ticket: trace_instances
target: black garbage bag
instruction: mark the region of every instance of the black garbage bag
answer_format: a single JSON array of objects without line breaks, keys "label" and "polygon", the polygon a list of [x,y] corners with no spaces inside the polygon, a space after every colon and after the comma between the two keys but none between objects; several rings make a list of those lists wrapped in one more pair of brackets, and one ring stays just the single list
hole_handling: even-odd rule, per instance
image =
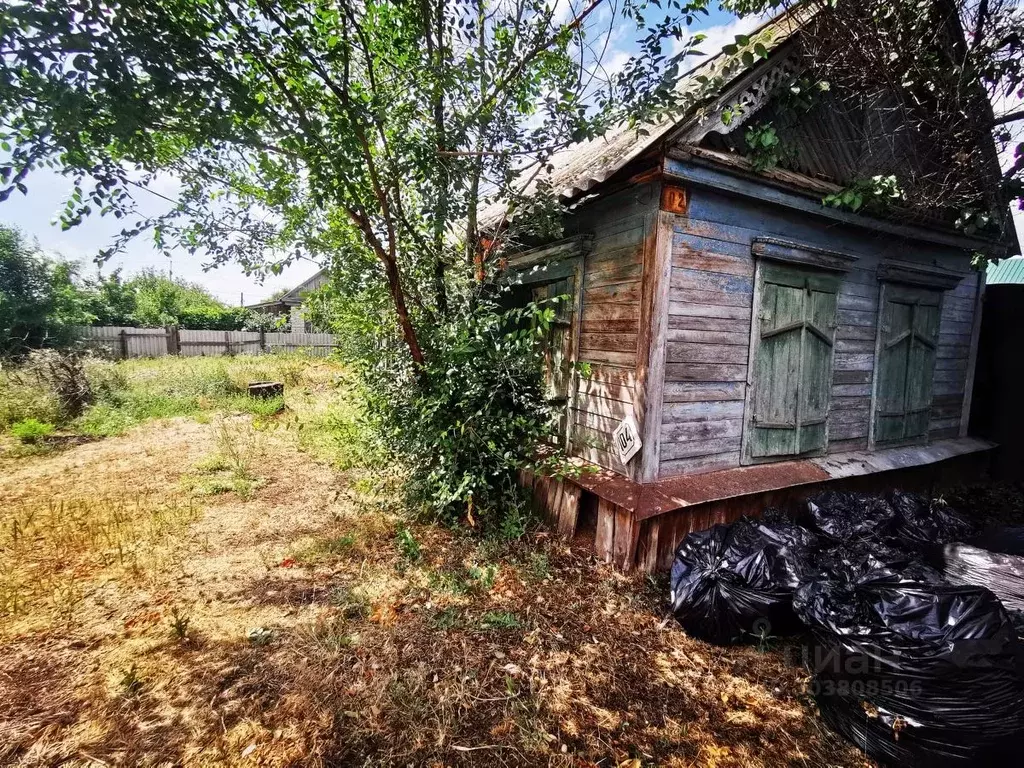
[{"label": "black garbage bag", "polygon": [[818,580],[849,582],[858,582],[894,580],[899,581],[918,581],[928,583],[941,583],[944,576],[935,568],[928,564],[919,552],[901,548],[885,543],[856,540],[849,543],[837,543],[816,553],[812,559]]},{"label": "black garbage bag", "polygon": [[897,513],[884,498],[866,494],[838,491],[825,491],[808,499],[806,503],[808,522],[814,529],[832,541],[847,543],[858,541],[877,542],[890,540],[897,534]]},{"label": "black garbage bag", "polygon": [[[933,557],[937,559],[936,566],[946,580],[953,584],[983,586],[991,590],[1003,603],[1007,609],[1020,611],[1024,610],[1024,556],[1004,553],[976,546],[973,539],[971,543],[953,543],[944,545]],[[982,539],[995,544],[996,534],[994,532]],[[1008,544],[1002,544],[1006,548],[1012,548],[1012,538]]]},{"label": "black garbage bag", "polygon": [[983,588],[907,582],[897,575],[872,582],[809,581],[794,596],[794,610],[813,632],[807,660],[814,674],[813,690],[820,712],[829,725],[875,760],[893,766],[953,766],[1010,764],[1024,744],[1024,680],[1020,666],[1020,647],[1008,614],[994,594]]},{"label": "black garbage bag", "polygon": [[816,547],[814,534],[799,526],[783,520],[760,521],[743,519],[729,525],[716,525],[709,529],[687,535],[678,547],[671,574],[671,601],[673,610],[680,623],[689,634],[717,644],[749,642],[760,636],[789,634],[801,628],[792,610],[792,594],[809,572],[810,555]]},{"label": "black garbage bag", "polygon": [[973,526],[958,514],[942,499],[929,500],[919,495],[898,490],[890,492],[886,499],[897,514],[897,526],[896,535],[902,545],[925,546],[963,540],[971,534]]}]

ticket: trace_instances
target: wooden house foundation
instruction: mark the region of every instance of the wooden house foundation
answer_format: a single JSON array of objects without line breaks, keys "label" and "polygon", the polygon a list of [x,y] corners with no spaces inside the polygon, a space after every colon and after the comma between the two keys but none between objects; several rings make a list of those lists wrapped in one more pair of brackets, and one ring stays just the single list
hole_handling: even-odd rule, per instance
[{"label": "wooden house foundation", "polygon": [[635,483],[613,472],[588,465],[577,478],[552,478],[523,473],[520,481],[532,490],[534,505],[557,534],[585,546],[592,546],[595,556],[622,569],[652,573],[670,568],[678,544],[688,533],[731,522],[745,516],[758,516],[769,506],[793,513],[804,499],[823,490],[871,491],[898,488],[936,495],[944,488],[985,475],[994,445],[978,438],[942,441],[917,448],[894,449],[889,452],[834,454],[825,461],[795,461],[744,467],[645,484]]}]

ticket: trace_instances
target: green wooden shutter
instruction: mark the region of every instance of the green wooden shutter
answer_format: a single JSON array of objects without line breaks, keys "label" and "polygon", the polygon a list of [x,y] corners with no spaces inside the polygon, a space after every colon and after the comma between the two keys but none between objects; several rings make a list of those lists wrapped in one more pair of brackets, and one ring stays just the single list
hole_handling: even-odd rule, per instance
[{"label": "green wooden shutter", "polygon": [[874,439],[876,443],[915,440],[926,436],[929,424],[936,351],[940,320],[940,291],[886,285],[883,306],[877,366]]},{"label": "green wooden shutter", "polygon": [[839,281],[837,277],[817,271],[763,264],[760,270],[760,301],[755,334],[756,346],[753,375],[753,396],[749,428],[748,449],[751,458],[758,459],[799,455],[823,451],[826,444],[826,422],[831,385],[837,289]]}]

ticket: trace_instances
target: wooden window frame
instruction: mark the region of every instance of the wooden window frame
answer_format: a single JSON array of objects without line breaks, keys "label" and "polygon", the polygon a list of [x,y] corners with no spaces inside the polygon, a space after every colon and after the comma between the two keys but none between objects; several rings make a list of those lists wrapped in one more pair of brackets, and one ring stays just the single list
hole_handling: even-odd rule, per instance
[{"label": "wooden window frame", "polygon": [[[582,320],[583,288],[585,253],[591,242],[591,238],[575,238],[555,244],[556,260],[542,263],[535,256],[518,259],[514,256],[509,261],[509,281],[525,286],[538,286],[553,283],[570,275],[574,276],[572,300],[573,326],[571,331],[569,360],[570,372],[565,404],[566,428],[561,440],[562,448],[568,452],[571,448],[574,422],[573,412],[577,405],[580,379],[579,369],[580,339]],[[547,251],[552,246],[545,246],[535,251]]]},{"label": "wooden window frame", "polygon": [[[876,432],[879,397],[881,362],[885,332],[883,327],[887,303],[897,294],[915,291],[927,291],[937,294],[937,305],[940,328],[946,292],[956,287],[969,274],[940,266],[892,259],[887,259],[878,264],[877,275],[880,287],[876,321],[876,342],[873,363],[871,397],[869,413],[868,447],[870,451],[904,446],[925,445],[930,442],[930,427],[931,417],[929,412],[929,426],[922,435],[904,439],[878,442]],[[933,389],[936,368],[933,364],[931,375]]]},{"label": "wooden window frame", "polygon": [[[793,455],[762,457],[751,457],[752,443],[751,421],[754,407],[756,363],[760,348],[760,318],[762,307],[765,270],[773,266],[783,266],[834,279],[837,284],[837,301],[843,276],[851,270],[858,259],[856,255],[822,248],[774,237],[754,237],[751,248],[755,261],[755,274],[750,333],[742,429],[740,463],[745,466],[803,459],[827,454],[829,441],[828,417],[831,405],[831,386],[828,387],[824,424],[824,442],[821,449]],[[834,368],[834,328],[833,343],[828,364],[830,375]]]}]

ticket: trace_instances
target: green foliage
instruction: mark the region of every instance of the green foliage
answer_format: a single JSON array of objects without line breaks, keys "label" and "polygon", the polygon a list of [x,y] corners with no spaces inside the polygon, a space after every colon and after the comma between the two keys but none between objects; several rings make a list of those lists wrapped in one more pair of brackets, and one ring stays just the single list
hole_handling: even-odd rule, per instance
[{"label": "green foliage", "polygon": [[532,552],[528,555],[527,566],[527,570],[532,579],[539,581],[551,578],[551,568],[549,559],[546,553],[538,552]]},{"label": "green foliage", "polygon": [[33,245],[27,243],[21,233],[12,228],[0,226],[0,358],[22,357],[32,349],[66,345],[72,338],[72,326],[88,324],[92,319],[74,283],[75,269],[73,265],[48,259]]},{"label": "green foliage", "polygon": [[882,176],[878,175],[868,179],[860,180],[838,192],[826,196],[822,202],[827,206],[845,209],[856,212],[862,209],[877,211],[884,211],[901,203],[906,198],[895,175]]},{"label": "green foliage", "polygon": [[34,444],[39,442],[52,434],[55,430],[54,425],[45,422],[41,422],[34,418],[28,418],[12,424],[9,430],[11,435],[23,443]]},{"label": "green foliage", "polygon": [[[555,316],[549,305],[534,305],[502,312],[492,300],[480,298],[468,314],[437,326],[429,339],[427,366],[418,373],[401,354],[378,355],[375,361],[362,361],[371,422],[386,449],[408,468],[407,498],[412,506],[450,523],[463,521],[486,532],[499,529],[509,515],[520,516],[521,493],[516,471],[533,464],[538,444],[552,433],[553,413],[544,396],[541,378],[541,350],[538,342]],[[522,521],[516,518],[506,536],[521,536]]]},{"label": "green foliage", "polygon": [[508,611],[496,611],[484,613],[480,620],[480,628],[486,630],[502,630],[517,629],[522,626],[516,614]]},{"label": "green foliage", "polygon": [[144,683],[139,673],[137,665],[134,662],[121,676],[118,682],[121,695],[125,698],[134,698],[143,690]]},{"label": "green foliage", "polygon": [[407,528],[403,527],[397,531],[395,539],[398,550],[402,558],[409,563],[415,563],[419,561],[421,557],[421,548],[419,543],[412,532]]},{"label": "green foliage", "polygon": [[176,605],[171,610],[170,626],[172,637],[180,642],[186,640],[191,620],[187,615],[180,612]]},{"label": "green foliage", "polygon": [[455,628],[459,625],[461,617],[457,608],[453,607],[448,607],[432,614],[430,618],[430,623],[432,628],[438,630],[446,630]]},{"label": "green foliage", "polygon": [[760,172],[776,167],[788,155],[787,150],[776,129],[771,123],[764,123],[748,127],[744,134],[744,138],[747,148],[747,155],[754,170]]},{"label": "green foliage", "polygon": [[87,302],[96,324],[147,327],[160,327],[170,324],[196,330],[239,330],[250,327],[271,326],[276,320],[257,315],[245,308],[228,306],[216,299],[201,285],[163,275],[153,269],[147,269],[128,279],[122,279],[119,268],[107,276],[84,281],[80,289],[83,300]]}]

